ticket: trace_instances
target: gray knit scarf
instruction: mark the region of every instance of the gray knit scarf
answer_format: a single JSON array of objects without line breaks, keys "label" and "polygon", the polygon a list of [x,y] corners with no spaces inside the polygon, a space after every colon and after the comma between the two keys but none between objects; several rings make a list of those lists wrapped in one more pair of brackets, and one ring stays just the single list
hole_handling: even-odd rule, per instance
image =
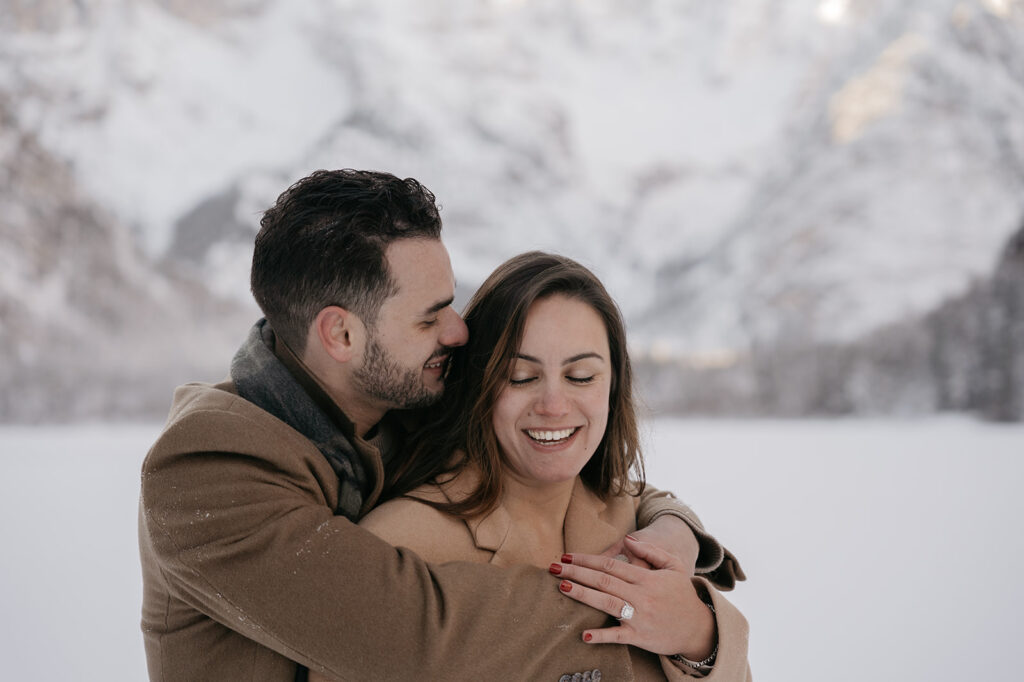
[{"label": "gray knit scarf", "polygon": [[321,409],[274,352],[274,334],[267,320],[261,319],[252,328],[247,338],[232,360],[230,374],[237,391],[240,396],[281,420],[309,439],[322,453],[338,476],[340,485],[338,504],[334,514],[357,520],[368,485],[367,476],[360,457],[334,420]]}]

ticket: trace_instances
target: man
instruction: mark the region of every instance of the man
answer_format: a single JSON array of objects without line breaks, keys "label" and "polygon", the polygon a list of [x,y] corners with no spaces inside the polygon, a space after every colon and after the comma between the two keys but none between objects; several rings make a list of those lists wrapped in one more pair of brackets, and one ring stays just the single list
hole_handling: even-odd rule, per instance
[{"label": "man", "polygon": [[[140,506],[140,547],[144,577],[143,629],[151,680],[294,680],[309,666],[340,679],[444,679],[446,668],[472,672],[474,677],[497,676],[557,680],[561,675],[601,670],[605,679],[631,679],[627,654],[620,645],[587,646],[580,639],[581,630],[602,625],[605,615],[559,596],[546,573],[527,567],[506,569],[466,564],[427,565],[410,552],[391,547],[353,524],[379,500],[389,459],[401,457],[402,409],[423,407],[442,397],[447,353],[467,340],[467,328],[453,308],[454,280],[433,195],[416,181],[378,172],[319,171],[291,186],[263,216],[253,258],[252,291],[264,314],[232,362],[230,379],[218,385],[189,384],[178,388],[166,427],[143,464]],[[651,539],[668,536],[687,519],[702,542],[701,570],[716,570],[725,587],[743,574],[685,507],[661,493],[648,493],[639,515]],[[526,646],[537,654],[526,662],[514,653]],[[686,529],[679,544],[697,546]]]}]

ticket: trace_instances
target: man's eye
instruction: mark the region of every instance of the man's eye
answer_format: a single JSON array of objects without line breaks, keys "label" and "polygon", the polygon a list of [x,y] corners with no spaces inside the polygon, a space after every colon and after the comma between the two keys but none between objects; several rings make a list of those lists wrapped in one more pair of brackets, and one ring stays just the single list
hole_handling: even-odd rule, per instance
[{"label": "man's eye", "polygon": [[432,318],[434,319],[424,320],[421,325],[425,328],[428,328],[433,326],[437,324],[438,320],[438,318]]},{"label": "man's eye", "polygon": [[569,376],[565,377],[571,382],[577,384],[586,384],[592,382],[596,376],[591,376],[583,377]]}]

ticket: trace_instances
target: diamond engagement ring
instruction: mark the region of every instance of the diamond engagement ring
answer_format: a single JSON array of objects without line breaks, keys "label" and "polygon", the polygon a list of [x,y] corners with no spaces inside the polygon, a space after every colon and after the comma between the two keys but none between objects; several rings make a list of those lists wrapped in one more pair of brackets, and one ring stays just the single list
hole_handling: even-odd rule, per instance
[{"label": "diamond engagement ring", "polygon": [[634,615],[635,611],[634,607],[628,602],[624,602],[618,619],[623,621],[631,619]]}]

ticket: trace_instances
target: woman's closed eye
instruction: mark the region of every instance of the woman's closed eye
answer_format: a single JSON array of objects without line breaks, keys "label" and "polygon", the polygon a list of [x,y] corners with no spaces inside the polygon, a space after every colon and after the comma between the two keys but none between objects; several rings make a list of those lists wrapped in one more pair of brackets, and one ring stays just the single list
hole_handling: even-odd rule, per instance
[{"label": "woman's closed eye", "polygon": [[[595,381],[596,375],[582,376],[566,375],[565,379],[570,382],[577,385],[584,385]],[[509,383],[514,386],[524,386],[537,380],[538,376],[514,376],[509,379]]]}]

